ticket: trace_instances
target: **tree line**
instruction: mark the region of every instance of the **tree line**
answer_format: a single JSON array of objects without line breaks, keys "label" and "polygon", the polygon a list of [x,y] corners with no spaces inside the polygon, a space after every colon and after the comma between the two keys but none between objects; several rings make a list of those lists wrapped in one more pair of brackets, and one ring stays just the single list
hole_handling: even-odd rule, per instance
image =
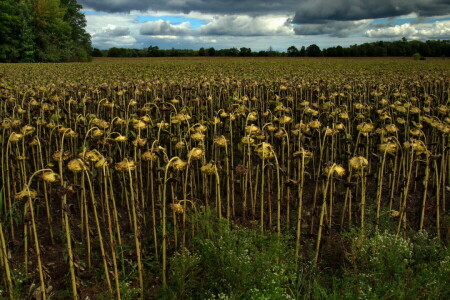
[{"label": "tree line", "polygon": [[85,30],[86,22],[84,14],[80,12],[82,6],[74,0],[0,0],[0,62],[54,62],[89,61],[92,50],[90,36]]},{"label": "tree line", "polygon": [[314,43],[308,47],[302,46],[300,49],[295,46],[290,46],[285,52],[273,50],[270,46],[268,50],[260,51],[253,51],[248,47],[222,49],[218,50],[212,47],[208,48],[200,48],[199,50],[185,49],[161,49],[157,46],[150,46],[145,49],[121,48],[114,47],[106,50],[93,49],[92,56],[97,57],[179,57],[200,56],[259,57],[327,57],[370,57],[407,56],[407,57],[419,54],[421,58],[428,57],[450,57],[450,40],[429,40],[424,42],[415,40],[408,41],[404,37],[402,40],[389,42],[385,41],[381,41],[352,45],[348,47],[337,46],[322,49]]}]

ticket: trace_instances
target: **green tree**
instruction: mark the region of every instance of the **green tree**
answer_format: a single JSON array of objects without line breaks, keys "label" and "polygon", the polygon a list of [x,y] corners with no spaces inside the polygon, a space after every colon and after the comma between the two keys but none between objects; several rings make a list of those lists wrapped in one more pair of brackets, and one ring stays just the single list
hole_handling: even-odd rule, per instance
[{"label": "green tree", "polygon": [[20,55],[20,62],[35,62],[36,58],[36,50],[35,35],[32,29],[31,25],[32,19],[32,15],[29,6],[25,2],[21,2],[19,5],[21,13],[21,23],[22,21],[20,36],[19,35],[20,45],[19,49]]},{"label": "green tree", "polygon": [[161,56],[160,51],[158,46],[149,46],[147,49],[147,55],[151,57],[156,57]]},{"label": "green tree", "polygon": [[299,53],[299,56],[304,57],[307,55],[305,46],[302,46]]},{"label": "green tree", "polygon": [[21,17],[20,13],[17,9],[16,1],[12,0],[4,0],[0,2],[0,62],[13,62],[18,61],[19,57],[19,41],[17,38],[20,34],[21,21]]},{"label": "green tree", "polygon": [[93,57],[103,57],[103,55],[102,51],[97,48],[93,48],[91,55]]},{"label": "green tree", "polygon": [[207,49],[208,56],[214,56],[216,55],[216,51],[215,48],[212,47]]},{"label": "green tree", "polygon": [[306,48],[306,53],[308,57],[317,57],[321,56],[321,49],[316,44],[312,44]]},{"label": "green tree", "polygon": [[290,46],[287,50],[287,52],[288,56],[293,57],[299,56],[299,50],[294,46]]},{"label": "green tree", "polygon": [[207,50],[206,52],[205,48],[201,47],[198,52],[198,55],[201,56],[207,56]]},{"label": "green tree", "polygon": [[251,48],[241,47],[239,53],[240,56],[246,57],[251,56],[252,53]]}]

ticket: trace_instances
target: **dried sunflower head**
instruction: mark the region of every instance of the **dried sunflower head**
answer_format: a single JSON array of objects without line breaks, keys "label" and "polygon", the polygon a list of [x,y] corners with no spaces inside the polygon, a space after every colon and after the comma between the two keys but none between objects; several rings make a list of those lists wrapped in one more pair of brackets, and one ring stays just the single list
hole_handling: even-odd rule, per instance
[{"label": "dried sunflower head", "polygon": [[22,140],[22,139],[24,135],[20,133],[16,133],[15,132],[11,133],[11,134],[9,138],[9,140],[11,143],[15,143],[21,140]]},{"label": "dried sunflower head", "polygon": [[247,134],[256,134],[260,132],[260,128],[257,126],[253,124],[246,126],[245,130]]},{"label": "dried sunflower head", "polygon": [[171,204],[170,205],[171,209],[176,213],[182,214],[185,211],[183,206],[181,204],[177,203],[173,203]]},{"label": "dried sunflower head", "polygon": [[60,151],[62,150],[55,152],[52,156],[53,160],[58,161],[63,161],[69,159],[71,157],[71,153],[68,151]]},{"label": "dried sunflower head", "polygon": [[14,197],[15,200],[19,200],[23,199],[27,197],[34,198],[36,198],[37,194],[38,193],[34,190],[30,190],[26,188],[25,189],[15,194]]},{"label": "dried sunflower head", "polygon": [[122,135],[120,135],[115,138],[113,139],[117,142],[125,142],[127,141],[127,137]]},{"label": "dried sunflower head", "polygon": [[157,154],[155,152],[151,151],[147,151],[141,154],[141,159],[145,161],[156,161],[158,158]]},{"label": "dried sunflower head", "polygon": [[342,166],[337,164],[332,164],[334,165],[325,167],[324,172],[327,176],[330,175],[334,175],[340,177],[344,176],[346,171]]},{"label": "dried sunflower head", "polygon": [[200,148],[195,147],[191,149],[188,154],[188,158],[192,160],[197,160],[203,157],[204,153],[204,150]]},{"label": "dried sunflower head", "polygon": [[99,138],[103,136],[104,135],[104,131],[99,129],[94,129],[91,134],[93,136],[91,137],[98,138]]},{"label": "dried sunflower head", "polygon": [[208,175],[212,175],[216,173],[217,169],[216,165],[211,163],[208,163],[200,168],[201,172]]},{"label": "dried sunflower head", "polygon": [[34,132],[35,130],[34,126],[26,125],[21,128],[21,133],[25,136],[30,134]]},{"label": "dried sunflower head", "polygon": [[256,146],[255,150],[259,155],[261,158],[266,159],[271,159],[275,157],[272,145],[271,145],[268,143],[264,142]]},{"label": "dried sunflower head", "polygon": [[68,169],[73,172],[80,172],[88,169],[87,165],[84,162],[84,161],[78,158],[71,160],[67,165]]},{"label": "dried sunflower head", "polygon": [[137,147],[142,147],[146,144],[147,140],[147,139],[137,137],[133,142],[132,140],[132,144]]},{"label": "dried sunflower head", "polygon": [[398,149],[398,145],[396,143],[392,142],[386,142],[388,143],[383,143],[379,145],[379,149],[381,152],[392,153],[396,152]]},{"label": "dried sunflower head", "polygon": [[372,131],[374,131],[373,130],[375,126],[371,123],[368,123],[364,122],[358,125],[357,126],[357,130],[361,132],[364,135],[366,135]]},{"label": "dried sunflower head", "polygon": [[321,122],[318,120],[314,120],[310,122],[309,121],[308,125],[310,128],[317,129],[321,127]]},{"label": "dried sunflower head", "polygon": [[365,169],[368,165],[368,161],[365,157],[359,156],[358,157],[354,157],[350,159],[349,163],[351,168],[355,169],[356,170],[360,170]]},{"label": "dried sunflower head", "polygon": [[188,163],[184,161],[179,158],[178,158],[174,160],[173,160],[170,166],[174,169],[178,171],[184,170],[186,168],[187,164]]},{"label": "dried sunflower head", "polygon": [[50,171],[46,171],[41,174],[42,179],[46,182],[52,183],[57,181],[58,179],[58,174],[57,174],[54,172]]},{"label": "dried sunflower head", "polygon": [[102,155],[96,150],[90,150],[88,151],[83,152],[78,155],[82,158],[91,162],[96,162],[101,159]]},{"label": "dried sunflower head", "polygon": [[133,126],[134,129],[141,130],[145,129],[148,126],[144,121],[138,120]]},{"label": "dried sunflower head", "polygon": [[227,140],[224,135],[222,135],[220,136],[215,138],[214,140],[214,144],[219,147],[226,147],[227,145]]},{"label": "dried sunflower head", "polygon": [[124,160],[118,163],[116,163],[115,168],[118,171],[128,171],[135,170],[137,165],[136,162],[126,159],[124,159]]},{"label": "dried sunflower head", "polygon": [[242,138],[241,141],[244,144],[253,144],[255,140],[252,138],[248,136],[246,136]]},{"label": "dried sunflower head", "polygon": [[195,141],[202,141],[204,139],[205,135],[200,132],[196,132],[191,135],[191,139]]}]

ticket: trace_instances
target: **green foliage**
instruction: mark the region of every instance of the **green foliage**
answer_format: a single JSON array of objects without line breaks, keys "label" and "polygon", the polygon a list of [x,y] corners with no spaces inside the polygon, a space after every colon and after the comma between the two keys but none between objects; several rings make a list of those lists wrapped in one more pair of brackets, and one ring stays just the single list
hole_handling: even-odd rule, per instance
[{"label": "green foliage", "polygon": [[231,226],[227,223],[218,220],[209,213],[195,215],[191,220],[197,227],[196,235],[189,249],[181,249],[173,255],[170,261],[168,289],[159,292],[160,297],[166,299],[387,299],[448,299],[450,295],[447,285],[447,280],[450,276],[450,251],[436,238],[431,237],[424,231],[416,233],[407,238],[386,232],[372,231],[363,235],[359,230],[354,230],[341,236],[345,248],[346,260],[341,269],[325,269],[315,265],[306,257],[301,261],[295,258],[292,244],[288,234],[279,239],[275,234],[269,233],[262,234],[259,230]]},{"label": "green foliage", "polygon": [[416,59],[416,61],[421,59],[421,57],[420,53],[417,52],[413,54],[412,57],[415,61]]},{"label": "green foliage", "polygon": [[408,238],[403,238],[387,232],[374,232],[373,235],[366,236],[356,233],[349,240],[351,244],[348,254],[348,259],[350,266],[345,269],[342,277],[334,281],[334,290],[339,292],[344,298],[382,299],[446,299],[450,298],[450,292],[447,288],[447,280],[450,275],[450,250],[441,245],[437,238],[432,238],[425,232],[419,232]]},{"label": "green foliage", "polygon": [[86,21],[84,15],[80,12],[81,6],[74,0],[47,0],[25,1],[14,1],[9,0],[0,2],[0,44],[0,62],[29,62],[40,61],[44,62],[79,61],[86,61],[90,60],[89,54],[91,50],[90,36],[85,32]]},{"label": "green foliage", "polygon": [[193,251],[185,249],[179,251],[171,258],[169,277],[169,288],[163,292],[164,297],[171,299],[175,298],[184,299],[291,299],[287,288],[289,280],[288,274],[294,271],[294,252],[289,248],[285,237],[279,238],[273,234],[262,234],[258,231],[240,227],[230,229],[230,225],[207,214],[205,215],[196,215],[193,220],[200,227],[193,242]]},{"label": "green foliage", "polygon": [[7,0],[3,1],[0,1],[0,62],[17,61],[19,56],[19,42],[16,38],[19,34],[20,30],[19,30],[21,23],[20,14],[16,9],[16,5],[15,1],[11,0]]}]

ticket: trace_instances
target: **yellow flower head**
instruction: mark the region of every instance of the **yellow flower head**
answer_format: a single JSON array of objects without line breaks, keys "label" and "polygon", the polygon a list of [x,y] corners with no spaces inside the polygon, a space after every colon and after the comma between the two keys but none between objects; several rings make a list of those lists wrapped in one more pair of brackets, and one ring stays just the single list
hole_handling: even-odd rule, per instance
[{"label": "yellow flower head", "polygon": [[183,206],[181,204],[177,203],[173,203],[171,204],[170,205],[171,209],[176,213],[182,214],[185,211]]},{"label": "yellow flower head", "polygon": [[145,129],[147,126],[147,125],[144,121],[140,120],[138,120],[133,126],[134,129],[141,130]]},{"label": "yellow flower head", "polygon": [[321,122],[319,120],[316,120],[309,122],[308,125],[310,128],[317,129],[321,127]]},{"label": "yellow flower head", "polygon": [[280,117],[278,120],[279,124],[287,124],[292,122],[293,121],[292,117],[288,116],[285,115],[285,116]]},{"label": "yellow flower head", "polygon": [[34,132],[35,130],[34,126],[26,125],[21,128],[21,133],[26,136],[27,135],[28,135]]},{"label": "yellow flower head", "polygon": [[97,138],[102,137],[104,135],[104,131],[99,129],[94,129],[92,132],[92,137]]},{"label": "yellow flower head", "polygon": [[137,165],[136,162],[126,159],[118,163],[116,163],[115,168],[118,171],[128,171],[135,170]]},{"label": "yellow flower head", "polygon": [[181,141],[180,141],[176,143],[175,148],[180,150],[186,148],[186,146],[185,142]]},{"label": "yellow flower head", "polygon": [[138,147],[142,147],[146,144],[147,140],[147,139],[137,137],[132,143],[133,145],[137,147],[140,146]]},{"label": "yellow flower head", "polygon": [[345,175],[346,170],[340,165],[334,164],[331,166],[329,166],[324,169],[324,173],[328,176],[329,175],[335,175],[341,177]]},{"label": "yellow flower head", "polygon": [[260,128],[257,126],[253,124],[246,126],[245,129],[246,133],[249,134],[256,134],[260,132]]},{"label": "yellow flower head", "polygon": [[51,171],[46,171],[41,174],[42,179],[46,182],[52,183],[57,181],[58,179],[58,175],[55,173]]},{"label": "yellow flower head", "polygon": [[214,144],[219,147],[226,147],[227,145],[227,140],[224,135],[222,135],[214,139]]},{"label": "yellow flower head", "polygon": [[288,135],[286,131],[287,130],[285,130],[281,128],[274,134],[274,138],[275,136],[276,138],[281,139],[287,136]]},{"label": "yellow flower head", "polygon": [[77,158],[72,160],[67,164],[68,169],[73,172],[80,172],[88,169],[86,165],[83,160]]},{"label": "yellow flower head", "polygon": [[250,112],[247,117],[247,120],[252,121],[256,121],[257,119],[257,113],[255,112]]},{"label": "yellow flower head", "polygon": [[391,216],[396,217],[400,216],[400,212],[395,210],[393,210],[390,212]]},{"label": "yellow flower head", "polygon": [[55,152],[52,156],[53,160],[57,161],[66,160],[70,158],[71,157],[71,153],[68,151],[60,151],[62,150]]},{"label": "yellow flower head", "polygon": [[95,163],[95,167],[98,168],[107,167],[109,164],[108,160],[103,156],[101,156],[101,158]]},{"label": "yellow flower head", "polygon": [[257,146],[255,150],[259,155],[261,158],[266,159],[271,159],[275,157],[272,146],[268,143],[264,142]]},{"label": "yellow flower head", "polygon": [[116,142],[123,142],[127,141],[127,137],[122,135],[120,135],[118,136],[114,139]]},{"label": "yellow flower head", "polygon": [[398,145],[396,143],[392,142],[387,142],[389,143],[384,143],[379,145],[379,150],[382,152],[393,153],[397,151],[398,149]]},{"label": "yellow flower head", "polygon": [[366,134],[370,132],[374,129],[374,125],[372,123],[368,123],[364,122],[358,125],[357,126],[357,131],[358,129],[361,133]]},{"label": "yellow flower head", "polygon": [[203,132],[207,131],[207,126],[200,124],[201,125],[197,125],[194,129],[195,131],[199,133],[203,133]]},{"label": "yellow flower head", "polygon": [[14,132],[12,133],[11,134],[9,140],[12,143],[18,142],[18,141],[22,140],[23,136],[24,135],[20,133],[16,133]]},{"label": "yellow flower head", "polygon": [[82,153],[81,152],[79,156],[82,158],[91,162],[96,162],[101,159],[102,155],[96,150],[89,150],[91,151],[87,151]]},{"label": "yellow flower head", "polygon": [[241,141],[244,144],[252,144],[254,143],[254,139],[248,136],[246,136],[242,138]]},{"label": "yellow flower head", "polygon": [[180,171],[185,169],[187,165],[187,162],[184,161],[179,158],[173,160],[171,164],[171,168],[172,166],[175,170]]},{"label": "yellow flower head", "polygon": [[208,175],[212,175],[216,173],[217,169],[216,165],[212,164],[213,163],[208,163],[200,168],[201,172]]},{"label": "yellow flower head", "polygon": [[194,147],[189,151],[188,156],[191,160],[197,160],[203,157],[204,153],[204,150],[200,148]]},{"label": "yellow flower head", "polygon": [[14,195],[15,200],[20,200],[26,197],[35,198],[36,198],[37,194],[38,193],[34,190],[25,189]]},{"label": "yellow flower head", "polygon": [[205,135],[200,132],[196,132],[191,135],[191,139],[195,141],[202,141],[204,139]]},{"label": "yellow flower head", "polygon": [[385,126],[386,131],[390,133],[394,133],[398,131],[398,129],[396,125],[394,124],[390,124]]},{"label": "yellow flower head", "polygon": [[141,159],[145,161],[155,161],[159,158],[158,157],[153,151],[147,151],[141,154]]},{"label": "yellow flower head", "polygon": [[361,170],[367,167],[368,165],[368,160],[364,157],[360,156],[358,157],[354,157],[350,159],[349,163],[351,168],[355,169],[356,170]]}]

